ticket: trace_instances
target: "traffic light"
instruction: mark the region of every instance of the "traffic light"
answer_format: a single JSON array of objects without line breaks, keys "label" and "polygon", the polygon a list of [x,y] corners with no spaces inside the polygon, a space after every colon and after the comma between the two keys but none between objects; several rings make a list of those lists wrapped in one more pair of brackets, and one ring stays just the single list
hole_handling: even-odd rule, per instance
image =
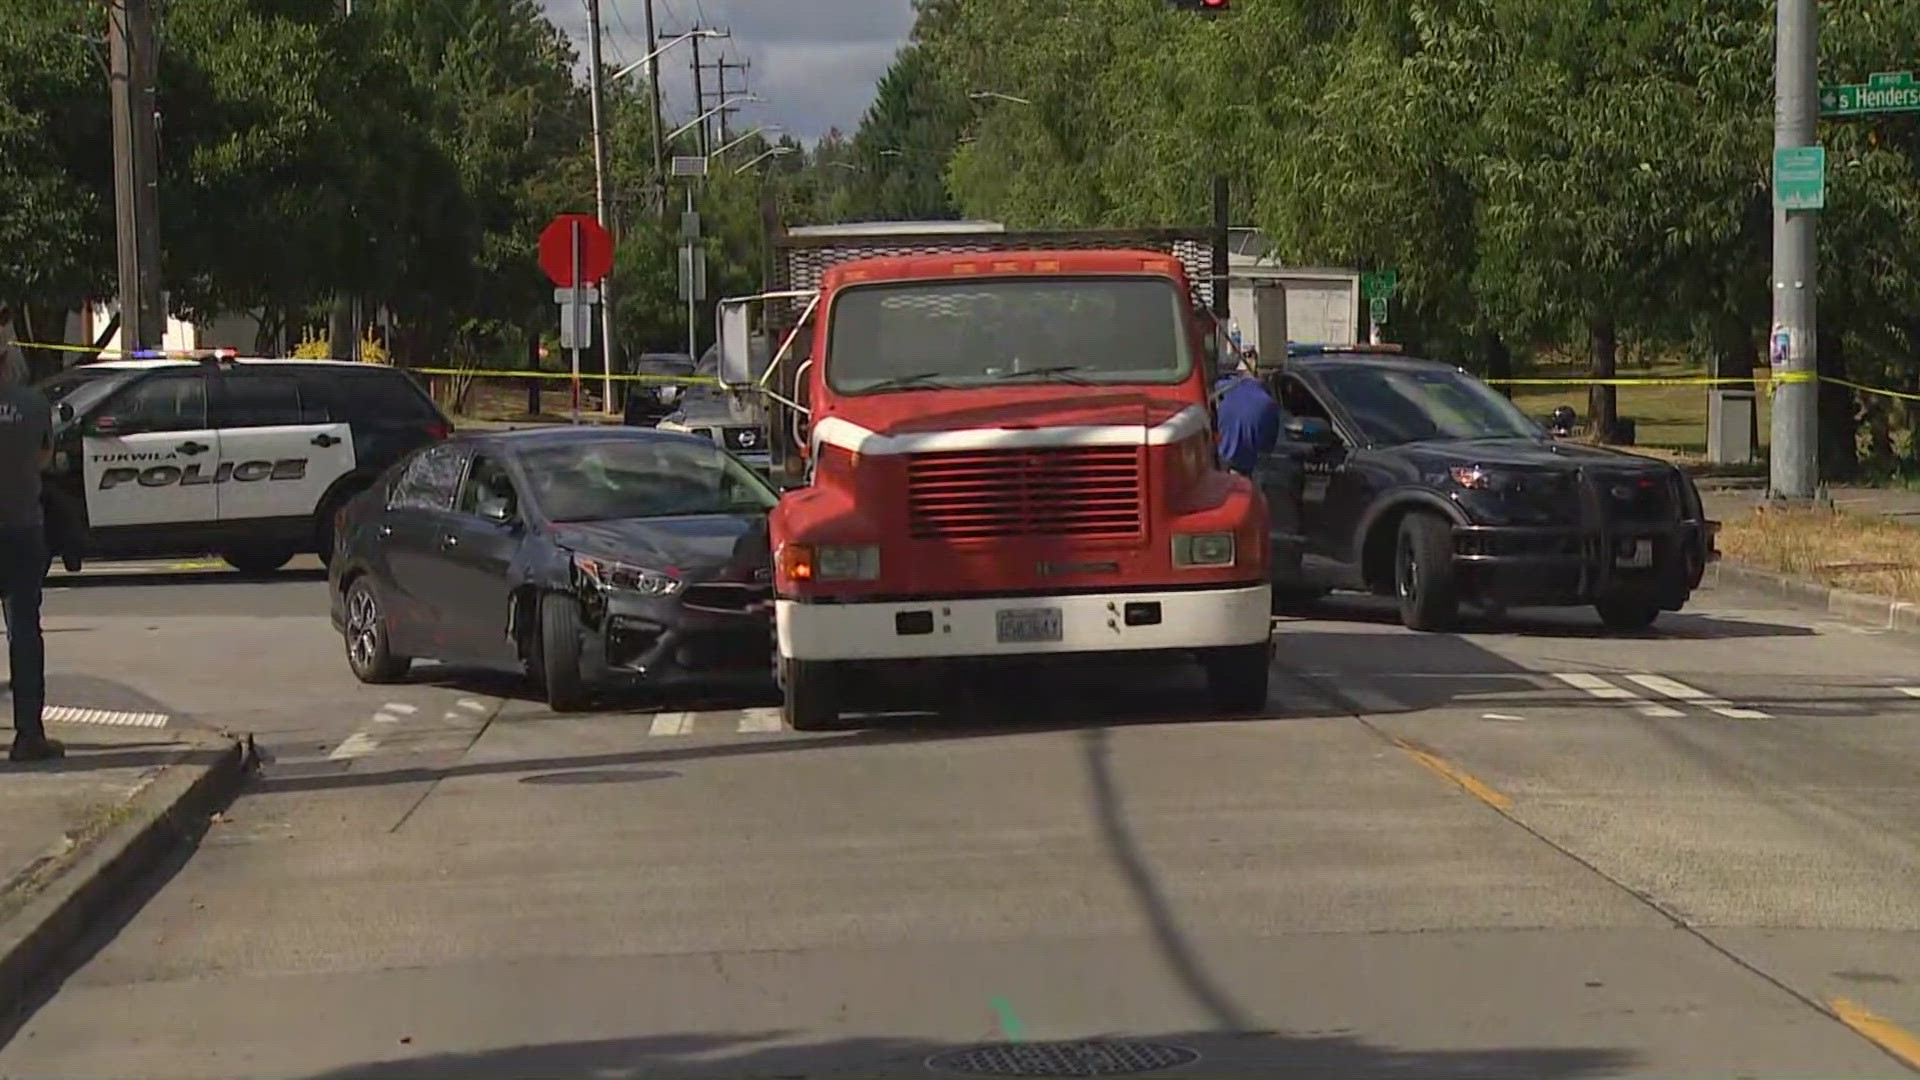
[{"label": "traffic light", "polygon": [[1216,15],[1228,11],[1230,7],[1230,0],[1170,0],[1171,5],[1177,10],[1197,12],[1206,15]]}]

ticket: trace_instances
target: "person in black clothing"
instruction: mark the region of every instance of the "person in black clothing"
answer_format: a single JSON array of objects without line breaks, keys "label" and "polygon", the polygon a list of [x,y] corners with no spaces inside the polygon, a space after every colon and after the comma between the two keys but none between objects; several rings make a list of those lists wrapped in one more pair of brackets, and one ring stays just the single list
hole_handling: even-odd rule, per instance
[{"label": "person in black clothing", "polygon": [[40,761],[64,756],[64,746],[46,736],[43,724],[45,697],[45,660],[41,618],[41,597],[50,562],[41,497],[41,474],[51,456],[52,408],[46,397],[30,385],[23,357],[10,345],[0,351],[0,606],[4,606],[15,736],[9,754],[13,761]]}]

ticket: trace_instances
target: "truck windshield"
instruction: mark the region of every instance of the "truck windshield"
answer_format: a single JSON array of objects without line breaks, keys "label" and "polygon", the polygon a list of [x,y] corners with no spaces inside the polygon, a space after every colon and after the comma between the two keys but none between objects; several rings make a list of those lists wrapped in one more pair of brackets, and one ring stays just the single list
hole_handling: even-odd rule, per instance
[{"label": "truck windshield", "polygon": [[1544,436],[1543,430],[1508,400],[1486,384],[1459,371],[1439,367],[1417,370],[1359,365],[1332,369],[1322,376],[1329,391],[1343,404],[1369,441],[1379,446],[1435,440],[1538,438]]},{"label": "truck windshield", "polygon": [[1171,279],[1154,276],[1060,277],[921,282],[854,286],[833,300],[825,372],[830,387],[843,394],[1061,381],[1078,384],[1174,384],[1188,377],[1193,367],[1185,302]]}]

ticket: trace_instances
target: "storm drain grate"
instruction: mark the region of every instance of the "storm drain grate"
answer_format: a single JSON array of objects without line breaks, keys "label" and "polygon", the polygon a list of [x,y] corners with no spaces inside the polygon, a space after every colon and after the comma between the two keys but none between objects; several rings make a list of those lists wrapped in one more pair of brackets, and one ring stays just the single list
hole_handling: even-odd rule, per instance
[{"label": "storm drain grate", "polygon": [[1020,1077],[1087,1077],[1131,1075],[1171,1069],[1196,1062],[1201,1055],[1191,1049],[1171,1044],[1134,1041],[1085,1041],[1057,1043],[1016,1043],[988,1045],[947,1052],[928,1059],[928,1069],[958,1075]]}]

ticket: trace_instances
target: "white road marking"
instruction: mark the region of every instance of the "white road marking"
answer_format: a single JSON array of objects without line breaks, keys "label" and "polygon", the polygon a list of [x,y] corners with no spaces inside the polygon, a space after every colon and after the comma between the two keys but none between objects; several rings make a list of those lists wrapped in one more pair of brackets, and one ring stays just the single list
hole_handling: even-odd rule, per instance
[{"label": "white road marking", "polygon": [[693,721],[693,714],[685,712],[663,712],[655,715],[650,728],[650,735],[655,737],[687,735],[691,729]]},{"label": "white road marking", "polygon": [[1902,693],[1911,697],[1920,698],[1920,687],[1908,686],[1904,686],[1896,688]]},{"label": "white road marking", "polygon": [[42,713],[44,722],[157,728],[166,726],[170,720],[169,714],[152,712],[111,710],[68,706],[46,706]]},{"label": "white road marking", "polygon": [[477,712],[483,712],[487,711],[487,706],[482,702],[475,699],[467,698],[463,698],[458,701],[459,706],[470,711]]},{"label": "white road marking", "polygon": [[785,730],[780,708],[759,707],[742,710],[742,714],[738,724],[738,731],[742,733],[771,733]]},{"label": "white road marking", "polygon": [[1766,712],[1738,707],[1723,699],[1713,697],[1698,689],[1659,675],[1636,675],[1625,676],[1630,680],[1657,693],[1673,699],[1688,702],[1727,718],[1747,720],[1763,720],[1772,718]]},{"label": "white road marking", "polygon": [[375,723],[388,724],[400,723],[400,717],[381,712],[374,715],[373,720]]},{"label": "white road marking", "polygon": [[1679,711],[1658,703],[1648,701],[1632,691],[1589,673],[1556,673],[1555,678],[1598,699],[1604,700],[1633,702],[1637,712],[1649,717],[1674,718],[1684,715]]},{"label": "white road marking", "polygon": [[1524,721],[1523,717],[1517,715],[1500,713],[1484,713],[1483,719],[1498,721]]},{"label": "white road marking", "polygon": [[411,704],[390,702],[381,706],[384,711],[405,715],[409,715],[418,711],[417,706]]},{"label": "white road marking", "polygon": [[328,755],[328,760],[346,760],[368,755],[378,748],[378,741],[366,732],[356,732],[348,737]]}]

